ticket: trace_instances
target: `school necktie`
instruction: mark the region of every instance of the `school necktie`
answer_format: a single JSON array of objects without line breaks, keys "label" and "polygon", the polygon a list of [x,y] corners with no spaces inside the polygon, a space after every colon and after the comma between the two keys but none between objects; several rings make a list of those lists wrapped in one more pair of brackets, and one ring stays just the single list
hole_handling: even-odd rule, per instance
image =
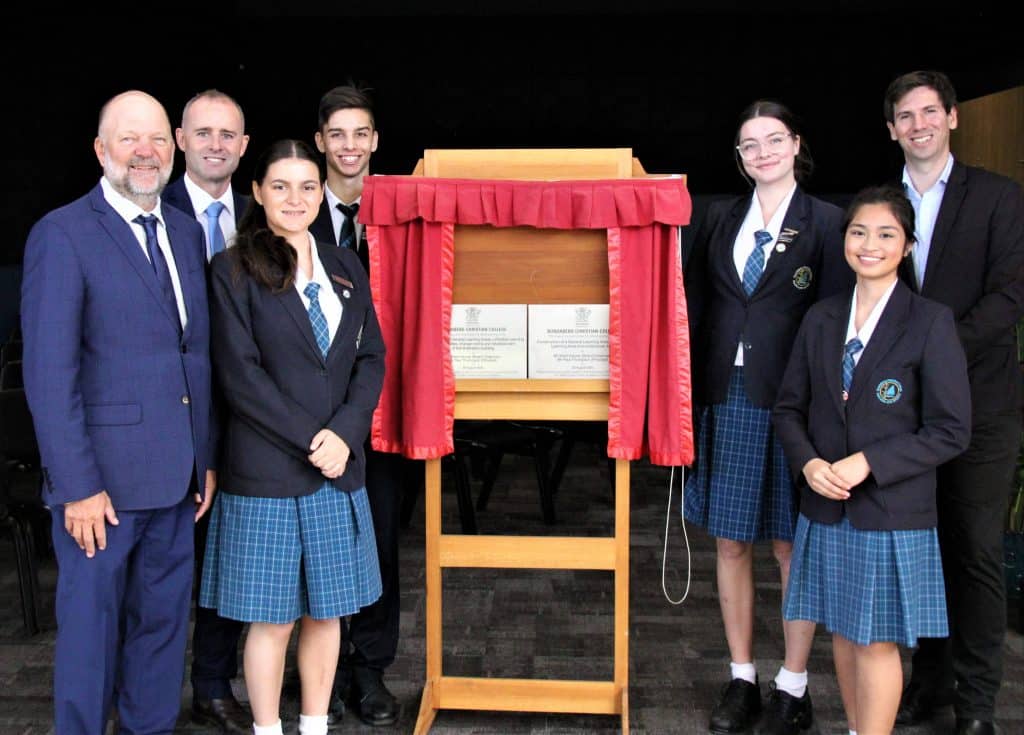
[{"label": "school necktie", "polygon": [[155,273],[165,300],[172,309],[172,313],[179,316],[179,328],[180,326],[180,317],[167,262],[162,251],[159,247],[157,233],[157,219],[155,215],[139,215],[132,221],[143,226],[145,232],[146,246],[150,261]]},{"label": "school necktie", "polygon": [[748,296],[752,294],[758,283],[763,271],[765,262],[764,245],[772,240],[771,234],[764,230],[759,230],[754,233],[755,245],[745,264],[743,275],[743,287]]},{"label": "school necktie", "polygon": [[328,323],[318,300],[319,283],[309,282],[304,289],[304,293],[309,300],[308,314],[317,344],[326,359],[330,343]]},{"label": "school necktie", "polygon": [[844,347],[844,354],[842,364],[843,392],[843,397],[844,401],[848,399],[853,377],[855,366],[854,356],[863,349],[863,344],[857,337],[853,337]]},{"label": "school necktie", "polygon": [[355,217],[359,209],[359,202],[348,206],[340,202],[335,206],[343,214],[344,218],[340,229],[338,242],[340,247],[349,248],[355,248],[356,243],[355,238]]},{"label": "school necktie", "polygon": [[214,201],[206,208],[205,213],[207,220],[207,232],[209,247],[210,258],[225,249],[225,241],[224,236],[219,224],[219,216],[226,207],[222,202]]}]

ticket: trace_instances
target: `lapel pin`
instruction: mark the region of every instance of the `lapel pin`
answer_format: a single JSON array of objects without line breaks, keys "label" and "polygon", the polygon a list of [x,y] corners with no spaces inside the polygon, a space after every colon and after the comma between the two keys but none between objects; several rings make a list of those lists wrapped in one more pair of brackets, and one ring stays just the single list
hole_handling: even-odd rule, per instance
[{"label": "lapel pin", "polygon": [[776,252],[781,253],[785,252],[786,250],[786,245],[781,242],[776,245]]},{"label": "lapel pin", "polygon": [[347,289],[343,289],[342,294],[343,297],[347,299],[350,298],[351,294],[349,290]]}]

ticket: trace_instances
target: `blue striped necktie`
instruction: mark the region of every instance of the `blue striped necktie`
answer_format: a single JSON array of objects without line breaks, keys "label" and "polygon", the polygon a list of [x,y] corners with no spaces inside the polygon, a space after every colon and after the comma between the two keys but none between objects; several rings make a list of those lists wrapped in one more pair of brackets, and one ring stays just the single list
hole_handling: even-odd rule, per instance
[{"label": "blue striped necktie", "polygon": [[773,239],[770,233],[764,230],[759,230],[754,233],[755,245],[745,264],[743,275],[743,286],[748,297],[752,294],[758,284],[764,268],[765,260],[764,245]]},{"label": "blue striped necktie", "polygon": [[318,292],[321,285],[315,282],[309,282],[304,289],[304,293],[309,300],[308,314],[315,338],[322,355],[326,358],[330,343],[328,323],[318,300]]},{"label": "blue striped necktie", "polygon": [[207,208],[204,213],[207,219],[207,233],[209,246],[210,258],[225,249],[225,238],[219,224],[219,216],[226,207],[222,202],[214,201]]},{"label": "blue striped necktie", "polygon": [[851,385],[856,364],[853,357],[863,349],[863,344],[857,337],[853,337],[844,347],[844,354],[842,364],[843,392],[843,397],[844,401],[848,399]]}]

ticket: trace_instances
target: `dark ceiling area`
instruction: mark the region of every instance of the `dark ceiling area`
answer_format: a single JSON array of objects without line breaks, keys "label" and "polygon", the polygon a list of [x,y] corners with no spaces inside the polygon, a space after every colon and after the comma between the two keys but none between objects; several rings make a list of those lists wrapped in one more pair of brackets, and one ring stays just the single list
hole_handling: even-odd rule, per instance
[{"label": "dark ceiling area", "polygon": [[885,86],[895,75],[917,68],[940,68],[951,76],[962,100],[1024,84],[1024,65],[1019,26],[1004,5],[964,4],[954,15],[929,8],[883,12],[883,3],[813,3],[789,3],[748,11],[742,2],[699,3],[700,12],[673,10],[680,3],[626,1],[602,13],[581,2],[520,3],[514,11],[477,10],[489,4],[443,2],[418,13],[411,3],[388,3],[344,17],[259,15],[270,3],[248,3],[249,15],[226,18],[190,10],[171,20],[132,19],[128,9],[114,18],[13,18],[0,31],[0,52],[8,95],[2,119],[6,191],[0,210],[5,235],[0,262],[18,263],[28,228],[43,213],[84,193],[101,173],[92,150],[99,107],[112,95],[131,87],[148,91],[164,103],[175,126],[185,101],[194,93],[213,86],[235,96],[244,108],[252,141],[235,181],[244,182],[256,153],[282,136],[312,139],[320,94],[350,79],[374,88],[381,143],[370,170],[379,173],[409,173],[425,148],[536,147],[630,147],[649,172],[686,173],[694,195],[743,191],[731,154],[737,113],[754,98],[771,97],[787,103],[800,117],[818,169],[808,188],[823,194],[842,194],[897,175],[901,156],[885,130],[880,107]]}]

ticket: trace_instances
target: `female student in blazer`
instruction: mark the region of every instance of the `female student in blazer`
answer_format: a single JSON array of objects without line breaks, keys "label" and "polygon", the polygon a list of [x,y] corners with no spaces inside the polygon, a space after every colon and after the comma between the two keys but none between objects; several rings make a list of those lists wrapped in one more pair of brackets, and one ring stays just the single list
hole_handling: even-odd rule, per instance
[{"label": "female student in blazer", "polygon": [[200,602],[225,617],[251,622],[244,653],[244,670],[257,733],[281,733],[279,703],[287,644],[295,621],[302,618],[298,647],[298,667],[302,686],[300,733],[324,733],[340,642],[339,619],[372,603],[382,592],[372,522],[365,486],[363,448],[382,385],[384,349],[365,273],[353,251],[317,243],[308,231],[323,197],[318,157],[305,143],[287,140],[273,144],[256,163],[253,203],[238,227],[234,246],[211,260],[212,358],[227,407],[219,492],[209,531]]},{"label": "female student in blazer", "polygon": [[[737,733],[752,725],[762,707],[753,654],[753,541],[770,539],[785,585],[796,517],[792,482],[784,457],[771,429],[770,411],[802,315],[818,299],[843,288],[851,278],[841,259],[841,210],[806,194],[799,184],[812,172],[812,160],[791,112],[778,102],[756,101],[742,112],[736,138],[736,164],[754,187],[752,194],[712,204],[683,268],[693,337],[692,367],[697,418],[697,458],[685,487],[684,517],[706,528],[717,540],[717,578],[722,615],[731,658],[731,677],[711,715],[712,732]],[[758,729],[765,733],[793,733],[813,720],[805,670],[815,628],[808,623],[786,623],[786,657],[769,696],[767,712]]]},{"label": "female student in blazer", "polygon": [[897,269],[914,241],[914,210],[902,191],[891,186],[862,191],[850,205],[845,228],[845,257],[856,276],[856,289],[813,306],[801,326],[774,410],[774,425],[800,485],[800,512],[784,610],[784,619],[822,622],[833,635],[833,655],[850,730],[865,735],[892,731],[901,694],[902,670],[897,643],[915,647],[918,637],[943,637],[948,634],[943,580],[936,528],[936,467],[960,454],[969,443],[971,412],[966,362],[949,308],[913,294],[897,277]]}]

